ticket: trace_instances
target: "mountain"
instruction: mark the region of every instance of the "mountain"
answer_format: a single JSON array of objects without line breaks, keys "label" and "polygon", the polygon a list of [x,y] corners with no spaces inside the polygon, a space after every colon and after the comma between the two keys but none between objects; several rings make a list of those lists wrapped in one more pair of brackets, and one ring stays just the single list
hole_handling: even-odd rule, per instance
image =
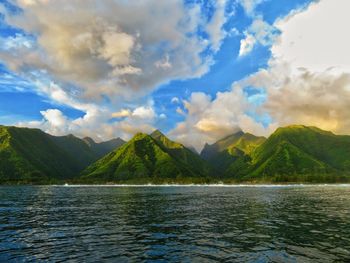
[{"label": "mountain", "polygon": [[97,152],[93,149],[83,140],[71,135],[57,137],[45,133],[38,129],[21,128],[9,126],[0,126],[0,183],[44,183],[69,179],[77,175],[87,166],[98,159],[101,154],[105,154],[108,152]]},{"label": "mountain", "polygon": [[94,183],[122,182],[137,183],[165,183],[169,182],[186,183],[198,183],[223,181],[228,182],[341,182],[350,181],[350,135],[336,135],[318,128],[299,125],[293,125],[279,128],[268,138],[258,137],[248,133],[238,132],[222,139],[211,145],[206,145],[200,156],[181,144],[173,141],[157,130],[150,135],[138,133],[128,143],[118,138],[100,144],[89,138],[80,139],[71,134],[66,136],[52,136],[38,129],[12,127],[0,125],[0,184],[55,183],[64,181]]},{"label": "mountain", "polygon": [[227,168],[233,163],[239,159],[244,158],[248,155],[258,146],[267,139],[264,137],[258,137],[253,135],[249,133],[245,133],[241,131],[239,131],[220,140],[211,145],[206,144],[201,153],[202,158],[208,161],[219,172],[224,173]]},{"label": "mountain", "polygon": [[99,143],[96,143],[93,139],[89,137],[84,137],[83,140],[95,153],[98,158],[100,158],[104,156],[106,154],[120,147],[124,144],[125,144],[125,141],[120,138],[111,139],[111,140]]},{"label": "mountain", "polygon": [[197,155],[199,155],[199,152],[192,146],[187,146],[187,148]]},{"label": "mountain", "polygon": [[83,171],[81,180],[89,182],[162,182],[172,181],[183,182],[187,180],[202,180],[208,177],[209,173],[209,166],[203,160],[181,144],[171,141],[158,130],[149,135],[141,133],[136,134],[133,138],[118,149],[108,154],[104,157],[91,165]]},{"label": "mountain", "polygon": [[187,166],[194,172],[202,175],[210,173],[211,168],[199,155],[195,153],[190,149],[179,143],[173,141],[168,138],[158,130],[157,130],[149,135],[165,148],[167,152],[173,156],[178,160],[182,162]]},{"label": "mountain", "polygon": [[330,132],[322,130],[318,128],[299,125],[286,126],[288,127],[279,128],[264,142],[249,154],[245,159],[241,158],[239,160],[240,165],[234,164],[226,171],[226,175],[242,177],[249,179],[258,179],[284,181],[320,181],[324,180],[329,181],[336,180],[336,177],[346,176],[350,171],[350,136],[342,135],[336,135]]}]

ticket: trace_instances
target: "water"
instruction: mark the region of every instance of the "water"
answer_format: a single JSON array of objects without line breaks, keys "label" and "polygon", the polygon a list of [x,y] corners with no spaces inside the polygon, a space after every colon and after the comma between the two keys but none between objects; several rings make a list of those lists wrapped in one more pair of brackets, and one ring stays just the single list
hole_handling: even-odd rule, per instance
[{"label": "water", "polygon": [[337,262],[350,262],[350,186],[230,187],[67,187],[63,186],[23,187],[9,187],[1,186],[0,191],[0,261],[33,261],[110,262],[168,261],[173,262]]}]

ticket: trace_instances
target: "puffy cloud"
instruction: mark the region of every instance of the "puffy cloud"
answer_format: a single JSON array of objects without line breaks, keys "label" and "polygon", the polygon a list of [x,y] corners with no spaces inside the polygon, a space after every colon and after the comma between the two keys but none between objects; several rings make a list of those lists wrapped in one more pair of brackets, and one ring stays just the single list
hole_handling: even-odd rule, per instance
[{"label": "puffy cloud", "polygon": [[174,97],[171,99],[171,103],[172,103],[176,104],[180,102],[179,98],[178,97]]},{"label": "puffy cloud", "polygon": [[155,62],[155,66],[158,68],[165,69],[163,70],[170,69],[172,66],[171,62],[170,64],[169,56],[167,53],[164,58],[161,60],[159,60]]},{"label": "puffy cloud", "polygon": [[[128,140],[131,137],[137,132],[149,132],[155,129],[153,124],[159,119],[164,118],[164,116],[158,116],[153,106],[153,101],[149,100],[146,104],[142,105],[136,104],[127,108],[123,108],[118,111],[112,111],[110,107],[104,107],[91,103],[83,103],[76,100],[70,96],[56,84],[51,82],[49,87],[45,87],[42,82],[38,84],[41,90],[48,89],[52,91],[50,97],[55,101],[72,107],[80,110],[84,112],[84,116],[73,119],[66,116],[58,109],[50,109],[40,112],[43,117],[40,121],[19,122],[15,125],[37,128],[54,135],[64,135],[72,133],[80,137],[89,136],[97,140],[107,140],[118,136]],[[123,118],[116,120],[113,118]]]},{"label": "puffy cloud", "polygon": [[113,112],[111,116],[114,118],[120,118],[127,117],[131,115],[131,111],[128,109],[121,109],[121,110],[117,112]]},{"label": "puffy cloud", "polygon": [[338,133],[350,133],[350,122],[348,118],[350,111],[348,106],[350,102],[350,73],[338,73],[336,69],[320,72],[312,72],[306,69],[293,69],[287,64],[281,65],[277,63],[272,65],[269,69],[261,71],[242,81],[242,84],[248,86],[263,87],[266,91],[267,100],[262,105],[260,111],[267,112],[280,126],[294,124],[314,125],[326,130],[331,130]]},{"label": "puffy cloud", "polygon": [[272,56],[269,62],[269,67],[258,72],[241,81],[242,86],[251,86],[265,89],[267,98],[259,110],[267,113],[280,125],[285,125],[297,123],[308,125],[314,125],[327,130],[331,130],[337,133],[350,133],[349,109],[350,97],[350,58],[348,50],[350,43],[350,37],[345,33],[346,25],[350,23],[350,18],[347,11],[350,7],[349,1],[343,0],[336,1],[328,0],[323,0],[311,4],[307,9],[294,11],[286,18],[277,21],[276,27],[282,32],[271,48]]},{"label": "puffy cloud", "polygon": [[256,42],[256,40],[253,35],[247,34],[246,34],[244,39],[241,39],[240,44],[239,56],[243,56],[247,54],[252,51]]},{"label": "puffy cloud", "polygon": [[269,46],[272,45],[277,37],[277,31],[275,27],[270,25],[261,18],[263,17],[256,17],[253,22],[249,27],[244,33],[245,37],[241,40],[240,45],[239,56],[243,56],[247,54],[252,51],[255,45],[258,44],[265,46]]},{"label": "puffy cloud", "polygon": [[179,115],[184,115],[185,117],[186,114],[181,107],[177,107],[176,109],[176,113],[181,114]]},{"label": "puffy cloud", "polygon": [[64,126],[67,120],[63,115],[62,112],[56,109],[48,109],[50,110],[42,111],[41,112],[41,113],[46,120],[53,126],[56,127],[60,127]]},{"label": "puffy cloud", "polygon": [[[37,0],[19,0],[15,2],[23,11],[15,13],[5,13],[6,23],[24,30],[28,34],[7,38],[7,45],[0,48],[0,59],[11,69],[32,80],[43,76],[59,84],[66,92],[74,86],[78,91],[74,95],[81,100],[98,102],[105,96],[118,101],[122,99],[132,100],[142,96],[159,85],[172,79],[183,79],[197,77],[205,73],[212,62],[212,55],[219,49],[221,41],[225,36],[222,26],[226,22],[225,1],[215,2],[216,11],[209,21],[201,14],[200,4],[188,4],[174,0],[161,2],[154,0],[135,2],[106,0],[102,2],[94,0],[63,1]],[[196,33],[200,29],[207,31],[208,39]],[[210,54],[202,55],[209,48],[214,51]]]},{"label": "puffy cloud", "polygon": [[54,134],[61,134],[66,131],[66,128],[68,120],[67,119],[60,110],[54,109],[47,109],[49,110],[39,112],[42,114],[42,115],[46,123],[46,129],[49,133]]},{"label": "puffy cloud", "polygon": [[252,16],[254,13],[256,6],[257,6],[265,0],[241,0],[240,2],[246,13],[248,15]]},{"label": "puffy cloud", "polygon": [[137,108],[132,112],[131,116],[136,117],[134,118],[147,119],[151,119],[151,120],[155,118],[156,116],[156,115],[153,108],[149,106],[145,107],[146,106],[142,106]]},{"label": "puffy cloud", "polygon": [[[156,120],[166,117],[165,114],[158,116],[150,105],[136,107],[133,111],[129,110],[122,110],[116,114],[109,114],[109,112],[100,110],[90,110],[82,117],[71,119],[66,116],[58,109],[49,109],[45,111],[41,111],[43,118],[41,121],[20,122],[15,125],[35,128],[39,128],[51,134],[60,136],[72,133],[80,137],[90,136],[98,141],[105,140],[117,137],[121,137],[125,139],[130,139],[136,132],[150,132],[155,129],[154,124]],[[124,119],[119,121],[111,121],[111,117],[118,117],[124,117]]]},{"label": "puffy cloud", "polygon": [[324,71],[331,67],[337,68],[338,72],[350,72],[350,52],[348,51],[350,44],[350,35],[346,34],[347,26],[350,22],[349,12],[350,8],[350,1],[344,0],[333,1],[331,0],[322,0],[309,5],[307,9],[300,12],[294,11],[287,17],[278,21],[275,26],[281,31],[280,37],[271,50],[275,59],[289,63],[294,70],[302,67],[312,71]]},{"label": "puffy cloud", "polygon": [[215,0],[216,6],[216,10],[210,22],[207,24],[206,29],[209,35],[211,42],[212,49],[217,52],[220,48],[222,41],[225,37],[227,33],[223,28],[223,26],[226,22],[228,18],[228,17],[225,12],[225,9],[227,1],[225,0],[217,0],[216,2]]},{"label": "puffy cloud", "polygon": [[213,62],[212,58],[219,49],[222,41],[226,36],[223,26],[229,14],[225,13],[226,0],[209,3],[214,7],[212,16],[203,13],[201,4],[175,0],[165,1],[149,0],[136,2],[107,0],[102,2],[95,0],[60,1],[44,0],[18,0],[12,2],[22,10],[18,12],[7,12],[5,6],[0,3],[0,9],[4,16],[4,21],[9,25],[20,29],[24,33],[0,39],[0,60],[12,71],[34,85],[36,92],[49,98],[53,104],[66,105],[84,112],[84,116],[73,120],[55,108],[40,112],[44,115],[41,121],[23,122],[18,124],[39,128],[57,135],[73,133],[79,136],[87,135],[99,139],[107,139],[117,136],[129,137],[137,131],[149,132],[155,129],[153,125],[157,120],[166,118],[165,114],[157,115],[152,103],[143,103],[149,93],[162,83],[175,79],[182,79],[198,77],[206,73]]},{"label": "puffy cloud", "polygon": [[275,127],[273,124],[265,128],[262,124],[258,122],[247,113],[255,107],[249,101],[247,96],[237,84],[230,91],[217,93],[214,100],[208,95],[201,92],[193,93],[188,101],[184,101],[184,106],[186,110],[186,119],[178,124],[169,134],[170,136],[186,145],[194,146],[197,150],[201,150],[205,142],[212,143],[221,138],[242,129],[243,131],[261,135],[269,134]]},{"label": "puffy cloud", "polygon": [[159,115],[159,118],[162,119],[166,119],[167,118],[166,114],[163,113]]},{"label": "puffy cloud", "polygon": [[[188,145],[193,145],[199,150],[205,141],[211,143],[218,139],[239,129],[261,135],[268,135],[278,126],[292,124],[314,125],[327,130],[331,130],[337,133],[350,133],[349,109],[350,99],[350,59],[348,49],[350,39],[346,33],[346,25],[350,23],[350,17],[346,14],[349,7],[349,2],[345,0],[336,1],[324,0],[311,4],[307,9],[293,11],[289,16],[276,22],[272,27],[257,17],[247,31],[248,41],[242,40],[241,55],[246,54],[255,41],[263,45],[271,45],[272,56],[266,69],[262,69],[248,77],[235,83],[230,91],[218,93],[214,99],[203,93],[193,93],[190,99],[184,105],[187,111],[185,120],[177,125],[170,135]],[[244,93],[244,87],[264,89],[264,99],[259,95],[250,96]],[[267,113],[272,120],[268,127],[264,127],[258,120]],[[276,29],[280,31],[279,37],[275,34]]]}]

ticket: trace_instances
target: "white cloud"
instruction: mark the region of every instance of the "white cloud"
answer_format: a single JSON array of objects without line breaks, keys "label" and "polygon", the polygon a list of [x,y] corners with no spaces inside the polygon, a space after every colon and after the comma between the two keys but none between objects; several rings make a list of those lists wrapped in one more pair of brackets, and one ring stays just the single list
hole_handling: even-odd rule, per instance
[{"label": "white cloud", "polygon": [[[71,133],[81,137],[89,136],[97,140],[105,140],[117,137],[122,137],[127,140],[137,132],[149,132],[154,130],[154,124],[158,118],[163,118],[157,115],[154,109],[152,99],[143,105],[135,105],[129,108],[122,108],[118,111],[114,111],[109,107],[104,107],[91,103],[83,103],[76,100],[70,96],[56,84],[51,82],[48,86],[44,86],[43,83],[37,83],[41,90],[47,89],[51,91],[50,98],[61,104],[68,105],[83,112],[83,116],[73,119],[66,116],[58,109],[49,109],[45,111],[41,111],[43,118],[39,121],[18,122],[14,125],[37,128],[54,135],[65,135]],[[123,118],[120,120],[113,120],[113,118]]]},{"label": "white cloud", "polygon": [[340,71],[350,72],[350,54],[349,50],[350,42],[350,35],[346,33],[350,22],[349,9],[350,11],[350,1],[346,0],[321,0],[310,5],[307,9],[302,12],[293,13],[288,17],[277,22],[276,27],[281,31],[281,35],[275,45],[271,49],[274,57],[279,60],[288,62],[293,69],[303,68],[307,68],[308,70],[321,72],[331,67],[335,67]]},{"label": "white cloud", "polygon": [[[112,139],[110,138],[121,137],[125,139],[130,139],[136,132],[150,132],[155,129],[154,124],[158,117],[152,107],[148,105],[136,107],[133,111],[126,109],[122,110],[113,114],[106,111],[96,110],[87,111],[84,116],[75,119],[71,119],[66,116],[58,109],[49,109],[41,112],[43,119],[39,121],[19,122],[15,125],[35,128],[39,128],[51,134],[60,136],[72,133],[80,137],[90,136],[98,141]],[[111,117],[123,117],[122,120],[113,122],[109,121]],[[159,116],[160,119],[166,117],[164,114]]]},{"label": "white cloud", "polygon": [[181,114],[179,115],[184,115],[185,117],[186,114],[182,108],[181,107],[177,107],[176,109],[176,113]]},{"label": "white cloud", "polygon": [[277,36],[276,27],[272,26],[263,20],[262,17],[259,16],[255,18],[253,22],[245,32],[244,31],[245,38],[241,40],[240,45],[239,56],[243,56],[247,54],[252,51],[255,45],[258,44],[265,46],[269,46],[273,44]]},{"label": "white cloud", "polygon": [[[199,150],[205,141],[211,143],[222,137],[239,129],[260,135],[268,135],[278,126],[292,124],[314,125],[327,130],[331,130],[338,133],[350,133],[349,109],[350,101],[350,57],[348,56],[349,36],[345,34],[346,30],[346,25],[350,23],[350,18],[346,13],[350,3],[346,1],[323,0],[313,4],[306,10],[293,11],[291,15],[272,26],[268,25],[260,19],[256,19],[247,31],[247,35],[252,35],[254,40],[250,39],[247,43],[256,41],[263,45],[272,45],[272,55],[267,69],[263,69],[234,84],[231,91],[218,93],[215,99],[203,93],[193,93],[190,99],[183,104],[187,110],[185,121],[178,124],[175,129],[170,132],[171,136],[187,145],[193,145]],[[253,101],[262,99],[249,97],[242,91],[244,87],[264,88],[266,95],[265,101],[257,104]],[[267,128],[260,124],[252,115],[247,112],[262,116],[267,113],[272,117],[272,123]],[[248,53],[250,45],[246,44],[240,54]],[[274,27],[281,31],[280,36],[276,37]]]},{"label": "white cloud", "polygon": [[121,110],[117,112],[113,112],[111,116],[114,118],[120,118],[127,117],[131,115],[131,111],[128,109],[121,109]]},{"label": "white cloud", "polygon": [[247,34],[246,34],[244,39],[241,39],[240,44],[239,56],[244,56],[252,51],[256,42],[256,40],[253,35]]},{"label": "white cloud", "polygon": [[[186,5],[181,1],[174,0],[161,2],[154,0],[148,0],[139,2],[82,0],[74,1],[46,1],[24,0],[15,2],[24,10],[15,14],[5,12],[5,19],[8,24],[22,29],[27,33],[35,35],[36,42],[31,42],[23,36],[6,39],[11,52],[7,52],[3,47],[0,51],[0,59],[12,70],[32,80],[36,80],[39,74],[59,84],[67,93],[73,85],[78,91],[74,95],[77,99],[97,103],[106,95],[111,101],[132,100],[140,98],[161,84],[172,79],[183,79],[197,77],[207,72],[209,67],[213,63],[212,56],[219,48],[222,40],[225,36],[222,27],[226,20],[226,15],[224,11],[225,1],[216,1],[216,9],[211,20],[207,21],[201,13],[200,4],[190,4]],[[199,27],[208,30],[209,40],[203,38],[196,33]],[[212,48],[213,52],[207,56],[203,56],[202,51]]]},{"label": "white cloud", "polygon": [[178,97],[174,97],[171,99],[171,103],[176,104],[178,104],[180,101]]},{"label": "white cloud", "polygon": [[168,134],[173,138],[187,145],[193,146],[199,151],[203,146],[205,142],[212,143],[225,136],[233,133],[241,129],[246,132],[249,132],[260,135],[265,135],[270,133],[276,127],[272,125],[266,128],[261,124],[257,122],[245,112],[253,110],[254,106],[248,100],[242,89],[238,86],[234,86],[231,91],[223,92],[218,92],[214,100],[210,96],[200,92],[192,93],[189,100],[183,103],[187,111],[185,121],[178,123],[176,127]]},{"label": "white cloud", "polygon": [[161,60],[156,61],[155,64],[156,67],[159,68],[166,70],[166,69],[170,69],[172,66],[169,59],[169,55],[167,53],[164,58]]},{"label": "white cloud", "polygon": [[265,0],[241,0],[240,2],[246,13],[246,14],[250,16],[254,15],[255,8],[261,3]]},{"label": "white cloud", "polygon": [[62,112],[56,109],[48,109],[48,110],[40,112],[47,121],[49,121],[52,126],[57,127],[64,126],[67,120],[63,115]]},{"label": "white cloud", "polygon": [[[173,0],[167,1],[150,0],[134,2],[127,1],[67,0],[58,1],[44,0],[18,0],[13,2],[21,8],[21,12],[9,12],[0,4],[6,23],[23,30],[23,34],[0,39],[0,60],[13,72],[30,82],[34,83],[36,92],[49,98],[53,104],[64,105],[80,110],[85,114],[81,117],[72,120],[57,109],[49,109],[42,112],[43,117],[41,121],[22,122],[17,124],[40,128],[57,135],[72,133],[81,136],[90,136],[96,139],[107,139],[117,136],[130,137],[134,132],[141,131],[145,132],[152,131],[157,120],[166,118],[165,114],[157,115],[152,103],[143,103],[147,95],[159,85],[173,79],[184,79],[198,77],[206,73],[213,62],[212,56],[219,50],[222,41],[226,36],[223,26],[228,16],[225,12],[226,1],[221,0],[213,3],[215,12],[209,21],[201,11],[201,5],[197,3],[186,4],[182,1]],[[207,39],[197,33],[199,29],[207,32]]]},{"label": "white cloud", "polygon": [[21,49],[21,48],[25,49],[29,49],[33,47],[33,41],[22,34],[16,33],[15,36],[3,37],[1,35],[0,40],[1,49],[8,50],[6,51],[11,52],[11,50]]},{"label": "white cloud", "polygon": [[134,117],[142,119],[154,119],[156,116],[155,112],[153,108],[149,106],[142,106],[137,108],[132,112],[131,116]]},{"label": "white cloud", "polygon": [[[127,107],[123,104],[112,103],[113,109],[104,107],[99,99],[101,94],[116,100],[122,95],[132,99],[147,92],[158,84],[173,78],[183,78],[197,76],[205,73],[211,62],[210,58],[202,58],[198,55],[204,50],[218,45],[225,33],[222,29],[222,10],[216,9],[218,17],[209,21],[213,26],[206,25],[201,17],[198,5],[186,10],[177,1],[164,3],[148,1],[141,4],[105,2],[97,12],[103,20],[96,20],[93,14],[92,1],[75,1],[74,6],[78,12],[76,17],[67,15],[67,10],[62,9],[63,15],[56,12],[62,8],[56,2],[28,0],[20,4],[29,5],[21,17],[7,18],[10,22],[38,35],[38,46],[26,45],[23,39],[10,40],[6,48],[17,49],[16,58],[12,57],[10,52],[0,52],[1,59],[18,72],[31,74],[33,79],[38,79],[38,91],[48,95],[53,100],[86,112],[85,116],[73,120],[66,117],[59,111],[52,109],[43,112],[43,121],[26,123],[55,133],[72,132],[78,135],[89,135],[95,138],[105,139],[120,136],[126,139],[137,131],[152,132],[156,120],[163,117],[157,115],[152,103],[136,104],[132,107]],[[298,123],[317,126],[340,133],[350,133],[349,109],[350,101],[350,59],[349,55],[350,37],[345,33],[350,20],[348,13],[350,2],[346,0],[321,0],[312,4],[305,10],[298,10],[273,25],[269,25],[254,13],[255,6],[262,1],[241,1],[247,13],[254,18],[252,25],[244,32],[245,38],[241,40],[240,56],[248,54],[256,44],[271,46],[272,55],[268,67],[236,83],[230,91],[219,92],[214,99],[203,93],[192,93],[191,97],[183,102],[183,108],[178,107],[176,111],[186,117],[168,135],[188,145],[193,145],[199,150],[205,142],[212,142],[239,129],[261,135],[267,135],[279,125]],[[242,91],[247,86],[265,89],[266,100],[260,107]],[[192,32],[203,23],[210,36],[210,42],[191,36],[188,32]],[[258,115],[268,113],[274,121],[269,127],[265,127],[253,118],[251,112]],[[78,85],[76,89],[59,86],[51,81],[42,81],[44,76],[54,76],[56,83],[72,83]],[[121,48],[115,51],[111,43],[117,39],[122,39]],[[118,122],[108,123],[111,117],[124,118]],[[121,9],[109,9],[110,5],[118,5]],[[179,103],[180,99],[173,97],[171,103]],[[45,20],[58,27],[47,27]],[[113,40],[103,37],[108,31]],[[152,9],[147,5],[154,4],[156,9]],[[62,21],[61,15],[70,18]],[[63,7],[69,2],[62,1]],[[276,29],[281,32],[277,37]],[[79,32],[70,30],[77,28]]]},{"label": "white cloud", "polygon": [[208,32],[211,42],[212,49],[215,51],[219,50],[222,43],[222,41],[226,36],[227,32],[223,29],[223,26],[226,22],[228,18],[228,14],[226,16],[225,9],[227,2],[226,0],[218,0],[214,2],[216,3],[216,9],[214,14],[210,21],[207,25],[206,27],[206,31]]},{"label": "white cloud", "polygon": [[350,133],[349,109],[350,99],[350,57],[348,49],[350,45],[350,37],[345,33],[350,20],[348,13],[350,2],[346,0],[333,1],[329,0],[323,0],[311,4],[307,9],[294,11],[287,17],[278,21],[275,26],[282,32],[271,48],[272,54],[268,69],[263,69],[239,82],[243,86],[251,86],[265,89],[267,97],[266,101],[259,110],[268,113],[278,125],[299,124],[312,125],[339,133]]}]

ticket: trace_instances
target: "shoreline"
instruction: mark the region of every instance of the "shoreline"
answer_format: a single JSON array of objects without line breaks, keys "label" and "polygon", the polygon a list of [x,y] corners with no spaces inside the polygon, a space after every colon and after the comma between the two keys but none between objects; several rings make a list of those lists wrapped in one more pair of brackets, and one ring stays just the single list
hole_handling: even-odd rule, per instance
[{"label": "shoreline", "polygon": [[149,188],[174,187],[201,187],[208,188],[212,187],[235,188],[281,188],[304,187],[350,187],[350,183],[327,183],[321,184],[313,183],[315,184],[302,183],[298,184],[296,183],[294,184],[55,184],[49,185],[51,184],[45,185],[0,185],[1,186],[41,186],[64,187],[72,188],[87,187],[100,187],[123,188],[131,187],[140,188],[144,188],[151,187]]}]

